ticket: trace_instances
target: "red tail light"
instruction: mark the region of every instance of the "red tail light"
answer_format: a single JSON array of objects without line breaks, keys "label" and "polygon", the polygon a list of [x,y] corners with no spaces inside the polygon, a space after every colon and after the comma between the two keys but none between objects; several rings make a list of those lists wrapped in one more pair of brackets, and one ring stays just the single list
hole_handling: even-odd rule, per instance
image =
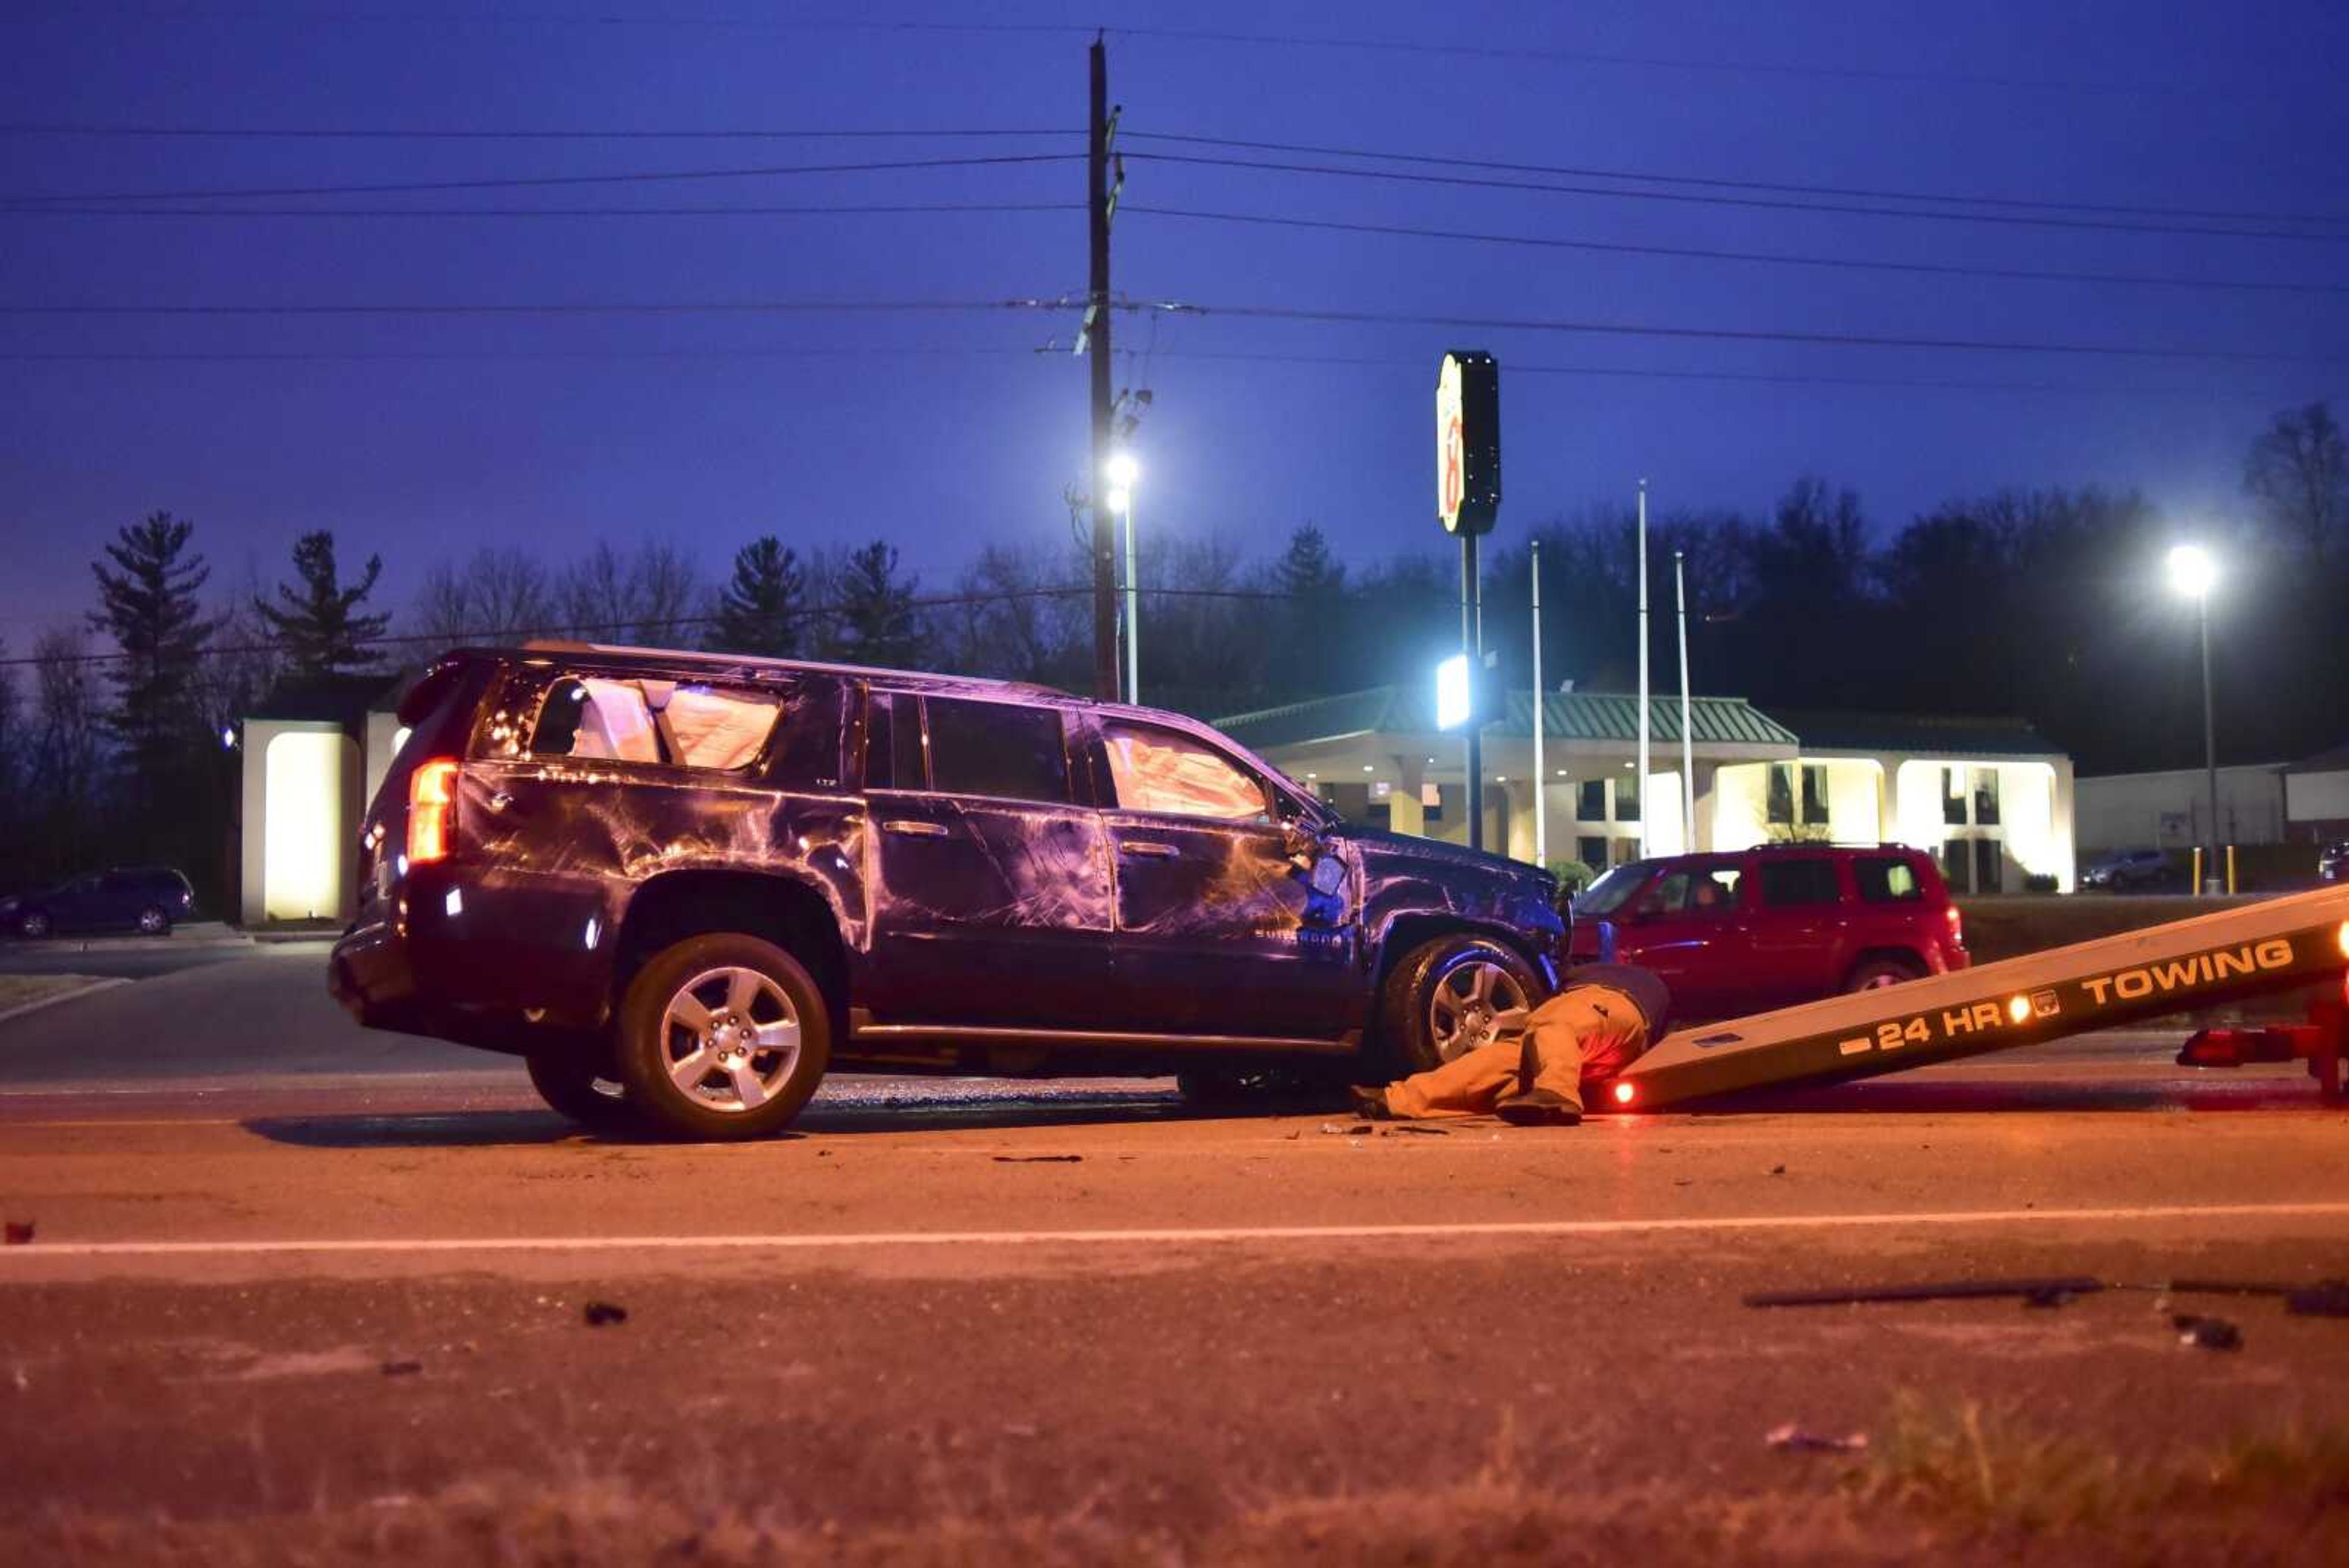
[{"label": "red tail light", "polygon": [[1945,916],[1948,923],[1950,942],[1954,946],[1963,947],[1964,943],[1961,912],[1952,902],[1945,907]]},{"label": "red tail light", "polygon": [[410,866],[445,859],[453,846],[455,836],[455,785],[460,765],[454,759],[432,759],[420,763],[411,775],[407,828],[407,858]]}]

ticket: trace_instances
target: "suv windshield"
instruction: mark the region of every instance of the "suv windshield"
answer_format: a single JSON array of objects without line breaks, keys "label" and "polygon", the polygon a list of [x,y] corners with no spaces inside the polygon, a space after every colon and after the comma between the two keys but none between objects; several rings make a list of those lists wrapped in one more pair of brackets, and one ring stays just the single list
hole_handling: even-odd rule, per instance
[{"label": "suv windshield", "polygon": [[1648,878],[1651,867],[1649,862],[1633,861],[1618,867],[1605,873],[1571,903],[1576,915],[1606,916],[1620,909]]}]

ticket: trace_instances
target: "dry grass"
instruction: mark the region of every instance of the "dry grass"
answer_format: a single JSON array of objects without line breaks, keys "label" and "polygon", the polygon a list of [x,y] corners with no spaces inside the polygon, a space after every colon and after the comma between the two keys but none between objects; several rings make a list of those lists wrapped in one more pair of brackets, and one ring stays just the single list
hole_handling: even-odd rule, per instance
[{"label": "dry grass", "polygon": [[87,988],[98,982],[96,977],[73,974],[0,974],[0,1013],[39,1001]]},{"label": "dry grass", "polygon": [[1050,1516],[1016,1515],[980,1497],[930,1494],[923,1522],[861,1528],[781,1521],[753,1507],[690,1505],[609,1480],[490,1478],[426,1499],[394,1497],[209,1524],[91,1518],[63,1511],[0,1530],[0,1560],[98,1568],[137,1563],[170,1568],[606,1568],[647,1564],[720,1568],[792,1563],[1067,1565],[1315,1563],[1532,1564],[1663,1561],[1864,1564],[1920,1559],[2070,1562],[2090,1554],[2132,1563],[2303,1563],[2349,1561],[2337,1521],[2349,1496],[2349,1428],[2240,1438],[2181,1464],[2133,1464],[1964,1403],[1943,1407],[1904,1397],[1875,1449],[1862,1457],[1793,1460],[1783,1483],[1752,1492],[1696,1489],[1673,1477],[1619,1484],[1584,1461],[1522,1454],[1506,1419],[1475,1473],[1425,1491],[1252,1498],[1238,1485],[1223,1518],[1133,1524],[1102,1518],[1085,1497]]}]

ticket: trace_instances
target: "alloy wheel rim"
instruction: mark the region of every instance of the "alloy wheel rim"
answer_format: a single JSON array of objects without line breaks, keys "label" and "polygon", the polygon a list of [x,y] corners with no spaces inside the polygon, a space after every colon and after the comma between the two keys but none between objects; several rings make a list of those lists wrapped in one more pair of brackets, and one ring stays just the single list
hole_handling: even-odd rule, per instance
[{"label": "alloy wheel rim", "polygon": [[1429,1004],[1429,1032],[1440,1060],[1446,1061],[1495,1041],[1521,1035],[1531,1008],[1522,984],[1504,966],[1489,960],[1476,960],[1454,969],[1438,980]]},{"label": "alloy wheel rim", "polygon": [[149,910],[141,913],[139,922],[140,929],[150,934],[161,930],[164,923],[163,917],[156,911]]},{"label": "alloy wheel rim", "polygon": [[777,1096],[795,1071],[802,1051],[802,1023],[794,1005],[778,982],[760,971],[740,966],[722,966],[699,972],[677,988],[664,1012],[660,1033],[661,1064],[677,1094],[701,1108],[732,1115],[755,1111]]}]

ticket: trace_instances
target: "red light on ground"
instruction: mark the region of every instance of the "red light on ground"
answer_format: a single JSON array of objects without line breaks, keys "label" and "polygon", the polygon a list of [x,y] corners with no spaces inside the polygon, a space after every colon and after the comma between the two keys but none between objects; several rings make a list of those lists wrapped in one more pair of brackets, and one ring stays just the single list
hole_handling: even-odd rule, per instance
[{"label": "red light on ground", "polygon": [[1618,1105],[1629,1105],[1635,1099],[1637,1091],[1635,1085],[1630,1083],[1619,1081],[1612,1085],[1612,1097]]}]

